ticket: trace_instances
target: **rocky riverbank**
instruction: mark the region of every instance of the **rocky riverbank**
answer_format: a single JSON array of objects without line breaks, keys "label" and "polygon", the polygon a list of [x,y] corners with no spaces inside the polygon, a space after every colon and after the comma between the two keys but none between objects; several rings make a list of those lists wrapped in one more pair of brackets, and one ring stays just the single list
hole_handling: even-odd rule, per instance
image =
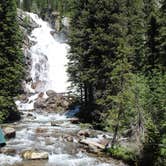
[{"label": "rocky riverbank", "polygon": [[[81,129],[79,124],[73,124],[74,118],[67,118],[63,113],[63,115],[41,111],[23,111],[22,116],[22,121],[11,124],[4,124],[2,127],[5,133],[7,140],[7,145],[0,150],[0,158],[3,166],[10,165],[22,165],[26,166],[33,165],[36,163],[41,166],[48,165],[52,165],[56,164],[58,166],[81,165],[79,166],[87,165],[100,166],[98,165],[113,166],[121,166],[125,165],[122,162],[114,160],[108,157],[103,157],[102,150],[109,146],[109,142],[112,136],[108,133],[103,132],[90,129]],[[4,159],[1,157],[4,156]]]}]

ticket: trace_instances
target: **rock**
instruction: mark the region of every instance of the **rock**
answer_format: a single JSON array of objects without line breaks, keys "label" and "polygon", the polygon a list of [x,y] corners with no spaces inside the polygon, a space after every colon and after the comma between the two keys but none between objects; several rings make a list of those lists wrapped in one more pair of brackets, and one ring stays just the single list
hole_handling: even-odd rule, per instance
[{"label": "rock", "polygon": [[44,95],[44,93],[42,92],[37,96],[40,98],[42,98]]},{"label": "rock", "polygon": [[35,120],[36,118],[33,114],[29,113],[25,116],[30,120]]},{"label": "rock", "polygon": [[57,96],[57,93],[56,92],[52,90],[48,90],[46,93],[48,97]]},{"label": "rock", "polygon": [[19,100],[27,102],[28,101],[28,97],[24,94],[23,94],[19,96]]},{"label": "rock", "polygon": [[73,124],[78,124],[79,123],[79,119],[77,118],[70,118],[69,121]]},{"label": "rock", "polygon": [[7,138],[8,139],[15,138],[16,134],[16,132],[14,128],[10,127],[5,127],[4,129],[3,127],[3,131],[6,139]]},{"label": "rock", "polygon": [[77,134],[78,137],[82,136],[87,137],[91,136],[90,135],[90,131],[88,130],[80,130]]},{"label": "rock", "polygon": [[52,121],[51,124],[51,126],[60,126],[65,122],[63,121]]},{"label": "rock", "polygon": [[100,149],[104,150],[106,147],[105,145],[101,144],[96,141],[95,141],[92,139],[82,139],[80,142],[80,143],[85,144],[91,147],[95,147],[94,146]]},{"label": "rock", "polygon": [[38,98],[36,102],[35,101],[34,106],[35,110],[37,108],[42,108],[40,109],[47,108],[47,103],[46,105],[45,99],[42,98]]},{"label": "rock", "polygon": [[6,148],[2,148],[0,149],[0,153],[2,153],[8,155],[15,155],[16,154],[16,150],[14,149],[7,148],[5,147]]},{"label": "rock", "polygon": [[23,151],[21,155],[23,159],[30,160],[37,160],[42,159],[43,160],[47,160],[49,156],[48,153],[49,152],[42,152],[30,150],[25,150],[27,151]]},{"label": "rock", "polygon": [[37,128],[36,131],[36,133],[45,133],[49,130],[46,128]]},{"label": "rock", "polygon": [[33,114],[29,113],[28,112],[27,117],[33,117]]},{"label": "rock", "polygon": [[73,142],[74,140],[75,139],[71,136],[69,135],[65,135],[64,134],[63,139],[68,142]]}]

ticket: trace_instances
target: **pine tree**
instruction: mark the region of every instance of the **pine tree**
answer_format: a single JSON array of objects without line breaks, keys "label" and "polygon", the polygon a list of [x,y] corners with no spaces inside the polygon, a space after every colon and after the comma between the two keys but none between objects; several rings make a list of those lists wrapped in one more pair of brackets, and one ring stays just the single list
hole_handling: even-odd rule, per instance
[{"label": "pine tree", "polygon": [[162,71],[165,73],[166,69],[166,1],[164,0],[162,0],[161,3],[160,13],[159,28],[160,26],[159,31],[159,39],[158,37],[159,43],[159,55],[160,53],[159,57],[160,55],[159,59],[161,66]]},{"label": "pine tree", "polygon": [[155,69],[158,68],[159,62],[159,57],[158,52],[159,54],[158,45],[159,44],[157,39],[159,34],[158,16],[158,12],[159,8],[156,0],[144,0],[144,5],[145,23],[146,32],[145,35],[145,41],[146,49],[145,56],[146,54],[145,61],[145,69],[146,73],[152,72],[154,68]]},{"label": "pine tree", "polygon": [[[0,71],[1,75],[0,80],[0,96],[5,97],[11,97],[11,98],[15,96],[21,91],[21,81],[23,77],[23,55],[21,50],[22,44],[21,36],[19,30],[18,24],[16,18],[17,13],[16,11],[16,7],[15,0],[2,0],[0,4],[0,40],[1,38],[0,45]],[[9,106],[8,110],[13,110]],[[12,101],[11,99],[9,100]]]}]

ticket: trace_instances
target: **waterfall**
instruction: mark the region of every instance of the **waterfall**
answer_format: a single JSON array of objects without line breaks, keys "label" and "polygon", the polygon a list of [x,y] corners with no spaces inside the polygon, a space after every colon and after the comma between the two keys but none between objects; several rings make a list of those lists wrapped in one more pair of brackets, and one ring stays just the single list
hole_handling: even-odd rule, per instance
[{"label": "waterfall", "polygon": [[30,81],[26,82],[24,88],[25,86],[25,91],[30,95],[27,102],[16,101],[17,106],[19,110],[31,110],[34,108],[34,104],[36,100],[39,96],[39,94],[43,93],[44,94],[43,98],[47,97],[46,93],[45,92],[49,90],[53,90],[57,93],[62,93],[67,92],[67,87],[68,89],[69,84],[67,81],[68,79],[66,70],[67,60],[67,54],[69,49],[69,45],[66,44],[60,35],[56,34],[55,36],[55,32],[48,23],[42,20],[38,15],[31,13],[26,12],[26,15],[35,22],[39,26],[32,31],[29,37],[29,40],[34,44],[24,52],[28,52],[27,57],[31,59],[30,70]]},{"label": "waterfall", "polygon": [[35,86],[34,88],[35,92],[44,92],[48,90],[53,90],[58,93],[62,92],[66,92],[67,90],[68,85],[67,80],[66,66],[67,62],[67,57],[66,57],[69,47],[66,43],[62,43],[60,39],[57,35],[55,39],[52,33],[53,31],[48,23],[39,18],[37,14],[29,13],[29,15],[39,26],[40,27],[34,29],[30,37],[30,40],[35,42],[35,45],[30,48],[30,52],[32,61],[32,68],[30,74],[31,72],[32,81]]}]

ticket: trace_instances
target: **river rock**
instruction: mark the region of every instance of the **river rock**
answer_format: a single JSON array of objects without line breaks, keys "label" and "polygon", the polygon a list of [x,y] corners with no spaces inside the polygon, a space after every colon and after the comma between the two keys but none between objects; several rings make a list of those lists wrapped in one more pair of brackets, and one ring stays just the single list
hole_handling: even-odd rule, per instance
[{"label": "river rock", "polygon": [[51,126],[63,126],[61,125],[65,122],[63,121],[52,121],[51,124]]},{"label": "river rock", "polygon": [[44,98],[38,98],[36,102],[35,101],[34,106],[35,110],[36,108],[40,108],[43,109],[47,107],[47,105]]},{"label": "river rock", "polygon": [[74,140],[73,136],[69,135],[64,135],[63,137],[64,141],[69,142],[73,142]]},{"label": "river rock", "polygon": [[6,139],[7,138],[8,139],[15,138],[16,134],[16,130],[14,128],[10,127],[5,127],[4,129],[3,127],[3,131]]},{"label": "river rock", "polygon": [[36,131],[36,133],[45,133],[49,130],[46,128],[37,128]]},{"label": "river rock", "polygon": [[49,156],[48,152],[42,152],[30,150],[25,150],[27,151],[23,151],[21,154],[22,158],[26,160],[40,160],[38,159],[46,160],[50,157]]},{"label": "river rock", "polygon": [[8,155],[15,155],[16,153],[16,149],[7,148],[5,147],[6,148],[1,148],[0,150],[0,154],[1,153]]},{"label": "river rock", "polygon": [[81,136],[85,137],[89,137],[90,135],[90,131],[86,129],[87,130],[80,130],[77,134],[78,137],[83,137]]},{"label": "river rock", "polygon": [[48,90],[46,93],[48,97],[55,96],[57,96],[57,93],[56,92],[52,90]]},{"label": "river rock", "polygon": [[96,147],[100,149],[103,149],[104,151],[105,147],[105,146],[101,144],[96,141],[95,141],[92,139],[88,139],[90,138],[86,139],[82,139],[80,142],[80,143],[85,144],[91,147],[95,146]]},{"label": "river rock", "polygon": [[70,118],[69,121],[73,124],[78,124],[79,122],[79,118]]}]

